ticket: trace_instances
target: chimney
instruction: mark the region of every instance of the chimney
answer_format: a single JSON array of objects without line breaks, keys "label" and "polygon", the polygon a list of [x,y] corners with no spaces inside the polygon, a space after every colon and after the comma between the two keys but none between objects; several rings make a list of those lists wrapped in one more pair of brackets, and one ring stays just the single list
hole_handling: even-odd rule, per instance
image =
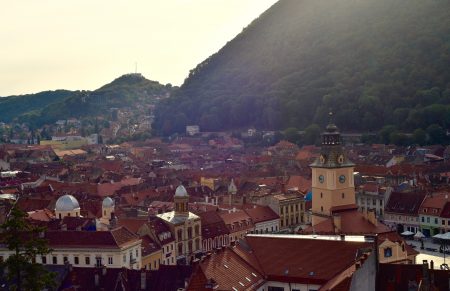
[{"label": "chimney", "polygon": [[333,222],[334,230],[335,234],[340,233],[341,229],[341,216],[339,215],[333,215],[332,220],[333,218]]},{"label": "chimney", "polygon": [[373,225],[377,226],[378,221],[377,220],[375,213],[375,210],[369,210],[367,213],[367,218]]},{"label": "chimney", "polygon": [[146,290],[146,274],[145,270],[142,270],[140,276],[140,286],[141,290]]},{"label": "chimney", "polygon": [[96,272],[96,274],[94,274],[94,283],[97,288],[99,285],[99,276]]}]

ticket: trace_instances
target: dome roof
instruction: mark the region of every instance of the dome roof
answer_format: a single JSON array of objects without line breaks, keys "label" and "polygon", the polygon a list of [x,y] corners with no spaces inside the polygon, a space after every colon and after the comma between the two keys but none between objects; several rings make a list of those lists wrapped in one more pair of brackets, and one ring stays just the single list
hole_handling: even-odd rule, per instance
[{"label": "dome roof", "polygon": [[178,197],[184,197],[188,196],[188,194],[184,186],[183,185],[179,185],[176,190],[175,192],[175,196]]},{"label": "dome roof", "polygon": [[109,197],[107,197],[103,200],[102,205],[102,207],[107,208],[109,208],[114,207],[115,203],[113,199]]},{"label": "dome roof", "polygon": [[58,211],[72,211],[80,208],[79,204],[76,198],[71,195],[62,195],[64,196],[59,197],[57,201],[56,202],[55,210]]}]

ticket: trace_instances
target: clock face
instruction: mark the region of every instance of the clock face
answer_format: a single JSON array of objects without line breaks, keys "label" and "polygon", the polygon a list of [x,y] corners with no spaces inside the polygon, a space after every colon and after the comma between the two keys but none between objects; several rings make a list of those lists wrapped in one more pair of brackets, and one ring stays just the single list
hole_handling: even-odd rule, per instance
[{"label": "clock face", "polygon": [[319,182],[322,183],[324,182],[324,177],[325,176],[321,175],[319,177]]},{"label": "clock face", "polygon": [[339,177],[339,181],[340,183],[344,183],[346,179],[347,178],[343,175],[340,175]]}]

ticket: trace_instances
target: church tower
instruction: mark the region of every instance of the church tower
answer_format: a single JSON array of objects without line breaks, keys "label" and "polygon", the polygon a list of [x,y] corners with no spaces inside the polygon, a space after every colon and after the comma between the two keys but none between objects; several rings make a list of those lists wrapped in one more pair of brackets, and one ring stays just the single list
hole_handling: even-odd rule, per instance
[{"label": "church tower", "polygon": [[183,185],[179,185],[176,190],[175,193],[174,197],[175,211],[175,216],[189,216],[189,209],[188,205],[189,201],[189,196],[187,192],[187,191]]},{"label": "church tower", "polygon": [[233,201],[235,196],[237,192],[237,188],[234,182],[234,179],[232,179],[228,187],[229,203],[230,207],[233,203]]},{"label": "church tower", "polygon": [[354,207],[355,201],[354,176],[353,178],[354,165],[347,157],[342,147],[340,133],[337,126],[330,122],[322,136],[322,145],[319,158],[309,166],[312,168],[312,224],[313,226],[331,217],[334,211]]}]

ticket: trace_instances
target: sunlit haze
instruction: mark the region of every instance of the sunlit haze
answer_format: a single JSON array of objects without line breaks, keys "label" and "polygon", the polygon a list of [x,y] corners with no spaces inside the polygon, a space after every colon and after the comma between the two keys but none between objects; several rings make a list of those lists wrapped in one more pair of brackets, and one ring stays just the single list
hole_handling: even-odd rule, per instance
[{"label": "sunlit haze", "polygon": [[15,94],[32,93],[45,90],[64,89],[95,89],[125,73],[134,72],[136,62],[138,71],[151,80],[180,85],[195,66],[222,47],[254,19],[277,1],[275,0],[141,0],[137,1],[99,0],[89,0],[67,1],[60,0],[22,1],[12,1],[0,0],[0,97]]}]

